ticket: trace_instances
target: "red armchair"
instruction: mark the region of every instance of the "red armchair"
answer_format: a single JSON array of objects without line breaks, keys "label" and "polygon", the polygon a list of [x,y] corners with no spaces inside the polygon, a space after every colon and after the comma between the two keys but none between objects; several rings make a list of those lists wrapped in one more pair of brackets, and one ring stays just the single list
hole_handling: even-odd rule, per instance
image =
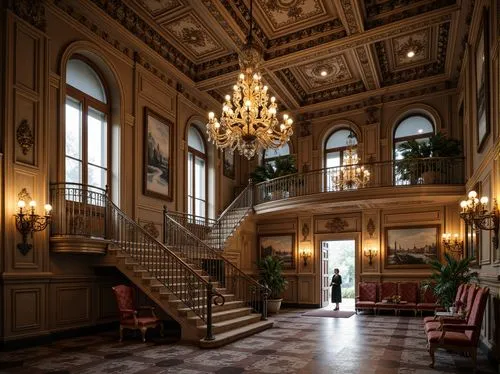
[{"label": "red armchair", "polygon": [[397,283],[393,282],[383,282],[379,284],[379,295],[380,301],[376,303],[376,311],[383,310],[394,310],[396,315],[398,308],[398,304],[391,302],[391,298],[398,295],[398,287]]},{"label": "red armchair", "polygon": [[[120,315],[120,343],[123,338],[123,330],[125,329],[140,330],[142,335],[143,342],[145,342],[147,329],[156,327],[159,325],[161,334],[163,337],[163,325],[160,319],[157,318],[154,312],[154,307],[146,306],[136,308],[134,301],[134,292],[133,288],[125,285],[119,285],[112,288],[115,295]],[[139,310],[150,310],[150,316],[139,316]]]},{"label": "red armchair", "polygon": [[421,301],[417,305],[417,310],[420,311],[421,315],[423,314],[423,311],[429,311],[433,312],[440,311],[444,311],[443,307],[439,305],[437,298],[434,293],[433,288],[434,290],[435,283],[428,287],[424,287],[421,282],[420,287]]},{"label": "red armchair", "polygon": [[398,284],[398,294],[401,298],[401,301],[405,302],[398,305],[398,310],[410,310],[414,311],[416,317],[417,313],[418,291],[418,283],[414,282],[403,282]]},{"label": "red armchair", "polygon": [[375,306],[377,299],[377,283],[365,282],[360,282],[358,288],[358,296],[356,297],[355,308],[356,314],[360,310],[364,309],[371,310],[375,311]]},{"label": "red armchair", "polygon": [[[469,286],[468,284],[460,284],[458,287],[455,299],[455,303],[459,300],[461,300],[464,294],[465,295],[466,294]],[[424,317],[424,325],[429,322],[437,320],[436,319],[436,317],[434,316]]]},{"label": "red armchair", "polygon": [[427,333],[428,347],[431,360],[430,367],[434,367],[435,361],[435,351],[440,348],[455,351],[468,353],[472,359],[475,373],[477,358],[477,347],[479,342],[481,325],[489,294],[489,288],[480,288],[476,293],[467,324],[443,323],[440,331],[431,331]]}]

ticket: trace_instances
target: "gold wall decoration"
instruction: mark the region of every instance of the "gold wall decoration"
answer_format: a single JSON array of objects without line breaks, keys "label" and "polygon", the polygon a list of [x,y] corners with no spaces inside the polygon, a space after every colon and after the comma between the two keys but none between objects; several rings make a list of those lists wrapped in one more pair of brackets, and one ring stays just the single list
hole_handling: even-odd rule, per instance
[{"label": "gold wall decoration", "polygon": [[370,238],[372,238],[374,234],[375,230],[375,225],[371,217],[368,221],[367,226],[366,228]]},{"label": "gold wall decoration", "polygon": [[23,119],[21,122],[16,131],[16,138],[18,143],[21,147],[24,155],[27,155],[31,149],[34,143],[34,139],[33,134],[27,120]]},{"label": "gold wall decoration", "polygon": [[345,228],[349,226],[348,222],[337,217],[328,221],[325,225],[326,228],[331,232],[340,232],[344,231]]},{"label": "gold wall decoration", "polygon": [[302,226],[302,237],[303,235],[302,241],[306,241],[308,238],[310,230],[309,231],[309,226],[308,224],[304,222]]},{"label": "gold wall decoration", "polygon": [[27,203],[28,203],[33,200],[31,196],[27,190],[26,188],[22,188],[22,189],[18,194],[18,201],[22,200],[23,201]]},{"label": "gold wall decoration", "polygon": [[158,238],[160,234],[156,226],[153,222],[149,222],[144,225],[143,226],[144,230],[149,233],[149,234],[155,238]]}]

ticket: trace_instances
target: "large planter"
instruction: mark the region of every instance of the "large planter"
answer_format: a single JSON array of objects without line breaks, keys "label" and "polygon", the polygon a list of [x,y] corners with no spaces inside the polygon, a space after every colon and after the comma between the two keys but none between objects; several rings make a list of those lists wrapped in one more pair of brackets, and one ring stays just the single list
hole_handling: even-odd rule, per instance
[{"label": "large planter", "polygon": [[267,312],[270,314],[274,314],[278,313],[279,310],[281,305],[282,299],[268,299],[267,302]]}]

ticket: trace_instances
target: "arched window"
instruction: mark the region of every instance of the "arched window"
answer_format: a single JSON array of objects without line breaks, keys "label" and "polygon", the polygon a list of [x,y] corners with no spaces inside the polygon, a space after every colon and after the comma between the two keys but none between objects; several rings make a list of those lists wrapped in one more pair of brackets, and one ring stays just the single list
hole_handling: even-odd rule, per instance
[{"label": "arched window", "polygon": [[340,129],[333,132],[327,139],[325,143],[324,154],[324,164],[325,168],[343,166],[346,152],[349,147],[355,147],[357,144],[357,139],[354,133],[349,129]]},{"label": "arched window", "polygon": [[402,159],[401,153],[398,150],[400,145],[410,140],[415,140],[418,142],[425,142],[429,141],[429,137],[434,134],[434,125],[428,118],[419,114],[409,116],[402,120],[396,127],[394,133],[394,137],[393,141],[394,147],[393,159],[397,160]]},{"label": "arched window", "polygon": [[68,61],[66,69],[65,133],[65,182],[70,183],[78,183],[103,188],[109,184],[109,159],[110,149],[108,141],[109,137],[110,97],[108,97],[106,88],[96,69],[83,57],[76,56]]},{"label": "arched window", "polygon": [[268,149],[264,151],[264,165],[269,164],[273,166],[273,169],[275,166],[275,162],[276,158],[288,155],[290,154],[290,149],[288,143],[285,143],[280,147],[276,149]]},{"label": "arched window", "polygon": [[188,194],[188,199],[187,203],[188,207],[188,214],[204,217],[207,217],[207,155],[205,141],[200,132],[195,126],[191,125],[188,131],[188,165],[187,172]]}]

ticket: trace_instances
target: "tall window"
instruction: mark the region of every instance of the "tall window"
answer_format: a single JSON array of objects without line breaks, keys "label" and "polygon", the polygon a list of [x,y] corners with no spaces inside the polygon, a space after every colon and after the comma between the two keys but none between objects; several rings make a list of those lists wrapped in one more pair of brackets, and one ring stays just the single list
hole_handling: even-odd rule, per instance
[{"label": "tall window", "polygon": [[275,163],[277,158],[283,156],[289,155],[290,153],[290,149],[288,143],[285,143],[280,147],[276,149],[268,149],[264,151],[264,165],[269,164],[273,166],[274,169],[275,167]]},{"label": "tall window", "polygon": [[394,159],[398,160],[402,159],[401,153],[398,150],[399,145],[410,140],[415,140],[418,142],[425,142],[429,141],[429,137],[434,134],[434,127],[432,123],[428,118],[421,115],[411,115],[400,122],[395,129],[393,142],[394,146]]},{"label": "tall window", "polygon": [[205,142],[199,130],[195,126],[190,126],[188,133],[188,166],[187,170],[188,188],[188,214],[191,214],[202,217],[207,217],[207,159]]},{"label": "tall window", "polygon": [[66,75],[65,130],[65,182],[86,184],[104,189],[108,183],[108,124],[110,113],[110,104],[105,87],[99,75],[93,67],[83,59],[73,58],[68,61]]},{"label": "tall window", "polygon": [[326,168],[342,166],[344,164],[344,160],[346,153],[348,149],[348,140],[352,146],[357,146],[357,138],[351,130],[347,129],[341,129],[332,133],[328,138],[325,144],[324,155],[324,165]]}]

